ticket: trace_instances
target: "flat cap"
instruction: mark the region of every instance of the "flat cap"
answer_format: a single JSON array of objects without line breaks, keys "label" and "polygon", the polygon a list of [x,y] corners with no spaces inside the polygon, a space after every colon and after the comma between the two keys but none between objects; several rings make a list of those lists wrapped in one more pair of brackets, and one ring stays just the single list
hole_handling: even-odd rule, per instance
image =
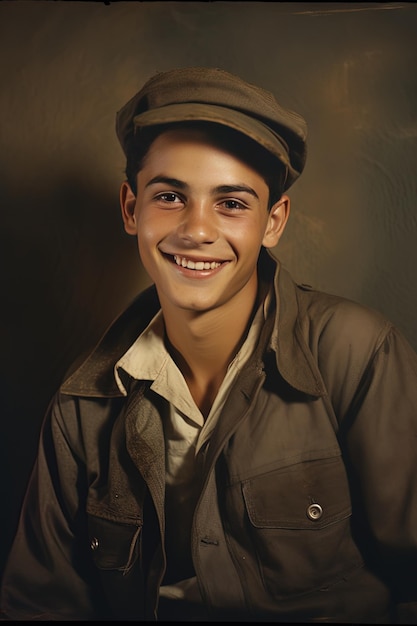
[{"label": "flat cap", "polygon": [[305,165],[307,125],[302,116],[280,105],[271,92],[245,81],[239,77],[219,68],[197,67],[186,67],[158,73],[149,79],[143,86],[118,112],[116,118],[116,132],[123,150],[127,155],[128,148],[137,130],[141,127],[185,121],[207,121],[230,127],[246,135],[261,145],[285,166],[287,173],[285,184],[285,190],[289,188],[300,175]]}]

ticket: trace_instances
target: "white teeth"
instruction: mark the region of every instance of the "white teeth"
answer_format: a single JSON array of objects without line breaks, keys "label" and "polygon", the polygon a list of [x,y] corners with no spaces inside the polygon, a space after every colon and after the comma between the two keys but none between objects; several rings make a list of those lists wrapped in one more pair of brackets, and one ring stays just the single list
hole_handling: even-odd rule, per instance
[{"label": "white teeth", "polygon": [[221,265],[221,263],[213,261],[211,262],[198,261],[196,262],[174,254],[174,259],[176,264],[188,269],[197,270],[204,270],[215,269]]}]

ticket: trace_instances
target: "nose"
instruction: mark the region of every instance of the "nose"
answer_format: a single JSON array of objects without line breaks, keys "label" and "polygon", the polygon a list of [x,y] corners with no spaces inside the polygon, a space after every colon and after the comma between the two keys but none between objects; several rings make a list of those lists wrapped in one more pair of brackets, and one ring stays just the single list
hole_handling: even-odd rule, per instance
[{"label": "nose", "polygon": [[183,218],[178,229],[178,233],[182,240],[189,246],[198,245],[205,243],[213,243],[217,238],[216,216],[207,203],[203,201],[194,201],[188,203],[183,214]]}]

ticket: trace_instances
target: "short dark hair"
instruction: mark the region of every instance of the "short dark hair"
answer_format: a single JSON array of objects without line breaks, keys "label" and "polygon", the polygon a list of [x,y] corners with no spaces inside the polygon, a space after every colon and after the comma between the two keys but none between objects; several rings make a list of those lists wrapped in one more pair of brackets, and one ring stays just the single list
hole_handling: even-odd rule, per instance
[{"label": "short dark hair", "polygon": [[283,193],[284,189],[286,171],[281,162],[259,144],[245,135],[229,127],[210,122],[198,121],[185,121],[145,127],[141,128],[135,135],[127,149],[127,156],[125,172],[127,180],[134,194],[138,193],[136,178],[139,171],[143,168],[146,157],[153,142],[159,135],[168,130],[176,128],[188,128],[202,130],[216,143],[225,148],[255,170],[263,177],[269,189],[269,200],[268,211],[279,200]]}]

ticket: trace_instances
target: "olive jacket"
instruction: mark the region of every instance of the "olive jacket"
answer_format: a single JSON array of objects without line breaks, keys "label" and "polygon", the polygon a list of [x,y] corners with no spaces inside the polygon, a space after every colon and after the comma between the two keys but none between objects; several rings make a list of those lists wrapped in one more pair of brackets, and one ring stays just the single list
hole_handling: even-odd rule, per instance
[{"label": "olive jacket", "polygon": [[[253,356],[237,377],[210,440],[198,453],[201,494],[195,511],[191,540],[194,568],[209,619],[288,622],[417,623],[417,357],[401,333],[380,314],[361,305],[295,283],[285,268],[264,250],[262,254],[262,274],[272,287],[274,302]],[[67,378],[52,401],[43,424],[38,455],[23,506],[20,523],[3,577],[2,610],[10,620],[153,620],[157,618],[158,596],[165,569],[164,534],[165,459],[162,420],[165,401],[150,390],[150,382],[131,380],[127,397],[121,395],[114,376],[114,365],[160,308],[154,286],[144,291],[112,325],[90,356]]]}]

